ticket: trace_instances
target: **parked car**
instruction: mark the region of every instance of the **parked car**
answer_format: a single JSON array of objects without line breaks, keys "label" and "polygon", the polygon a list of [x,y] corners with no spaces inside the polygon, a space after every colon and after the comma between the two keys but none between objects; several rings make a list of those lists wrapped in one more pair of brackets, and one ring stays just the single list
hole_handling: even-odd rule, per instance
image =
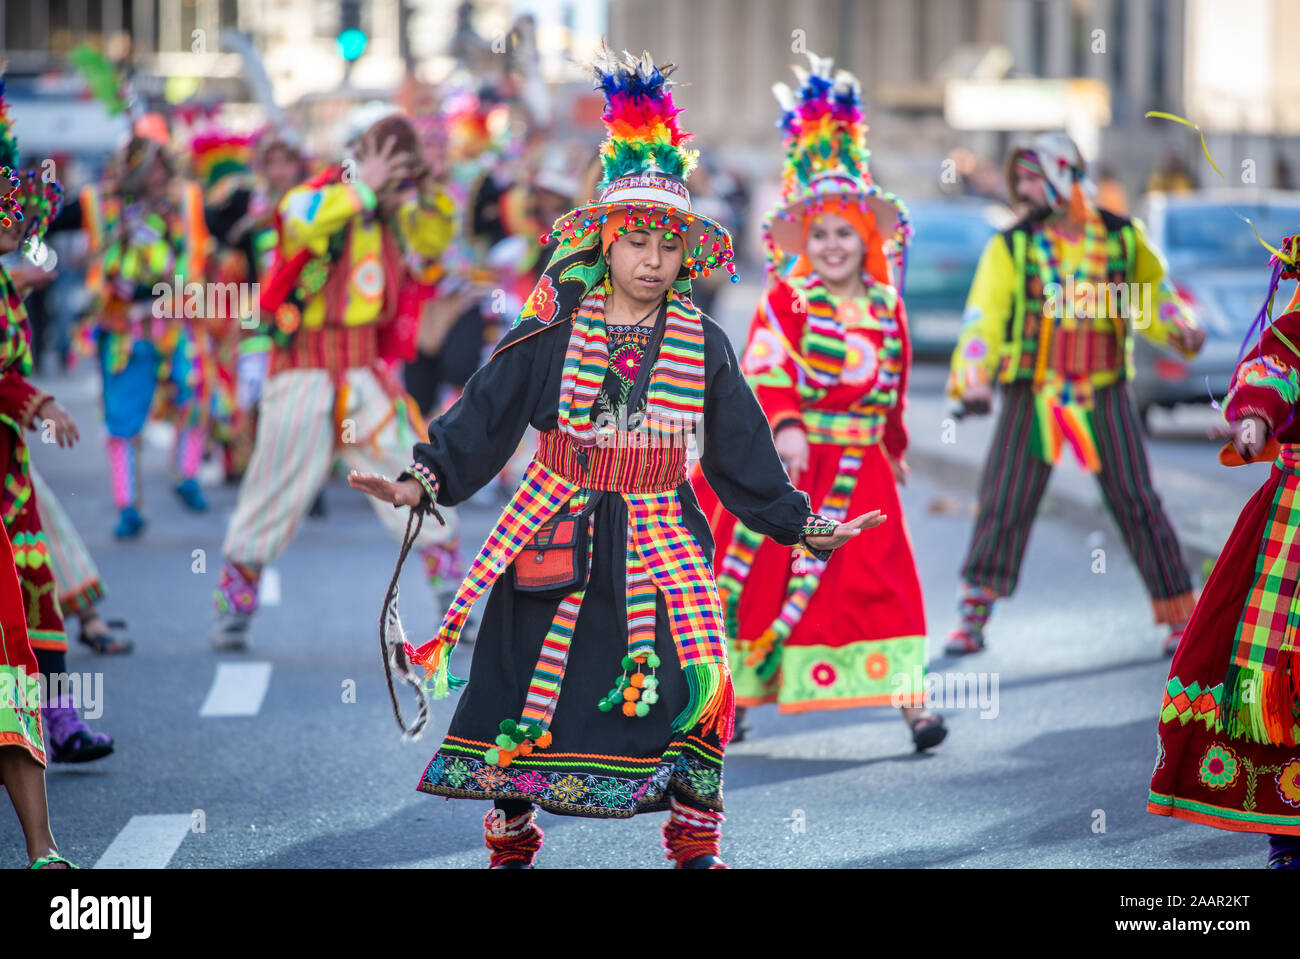
[{"label": "parked car", "polygon": [[1015,216],[1004,204],[976,198],[957,198],[910,204],[909,209],[914,235],[908,254],[904,293],[914,354],[919,358],[948,360],[956,344],[967,296],[977,263],[990,237],[1014,224]]},{"label": "parked car", "polygon": [[[1300,232],[1300,193],[1285,191],[1217,191],[1180,194],[1151,194],[1146,198],[1144,220],[1151,243],[1166,256],[1170,279],[1207,331],[1207,340],[1199,356],[1190,361],[1173,352],[1161,350],[1141,338],[1136,339],[1134,396],[1145,423],[1151,408],[1221,400],[1227,390],[1245,336],[1267,293],[1267,268],[1270,255],[1238,215],[1248,217],[1265,241],[1278,247],[1284,236]],[[1287,283],[1274,300],[1275,313],[1289,298],[1292,286]]]}]

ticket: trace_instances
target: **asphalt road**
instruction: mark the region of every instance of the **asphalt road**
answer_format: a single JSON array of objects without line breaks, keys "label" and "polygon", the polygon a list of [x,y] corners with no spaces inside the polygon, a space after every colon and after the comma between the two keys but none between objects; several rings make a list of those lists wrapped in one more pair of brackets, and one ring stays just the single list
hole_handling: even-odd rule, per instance
[{"label": "asphalt road", "polygon": [[[73,452],[38,446],[32,454],[91,545],[111,591],[103,611],[127,619],[138,650],[130,657],[100,657],[74,647],[70,669],[102,676],[102,716],[92,724],[117,738],[117,753],[95,764],[50,767],[48,789],[55,833],[65,854],[81,865],[135,864],[177,867],[483,867],[482,802],[437,800],[414,789],[455,704],[436,703],[430,732],[420,743],[402,743],[392,720],[377,647],[376,618],[396,551],[362,499],[337,478],[327,490],[328,518],[307,523],[277,568],[280,598],[258,615],[251,654],[217,656],[206,645],[224,525],[236,498],[233,488],[210,487],[211,514],[188,515],[168,490],[165,450],[151,446],[145,460],[147,532],[137,543],[115,543],[93,381],[83,374],[47,383],[79,416],[85,441]],[[1156,818],[1143,811],[1166,668],[1140,582],[1121,545],[1099,532],[1044,516],[1031,539],[1022,589],[994,614],[988,652],[950,664],[935,663],[987,693],[982,707],[939,702],[952,733],[931,755],[916,756],[898,714],[887,708],[781,716],[770,706],[752,713],[753,738],[728,750],[724,855],[736,867],[1078,867],[1259,866],[1264,840]],[[932,648],[938,649],[951,622],[958,563],[969,532],[972,489],[942,488],[917,475],[903,495],[926,595]],[[547,837],[539,865],[549,867],[664,866],[655,815],[617,823],[542,816]],[[413,568],[403,591],[403,619],[418,640],[435,628],[434,601]],[[252,697],[247,716],[201,716],[201,709],[226,684]],[[18,866],[25,860],[15,818],[0,813],[0,861]],[[488,507],[466,508],[467,542],[479,543],[495,517]],[[1106,573],[1090,572],[1096,547],[1107,550]]]}]

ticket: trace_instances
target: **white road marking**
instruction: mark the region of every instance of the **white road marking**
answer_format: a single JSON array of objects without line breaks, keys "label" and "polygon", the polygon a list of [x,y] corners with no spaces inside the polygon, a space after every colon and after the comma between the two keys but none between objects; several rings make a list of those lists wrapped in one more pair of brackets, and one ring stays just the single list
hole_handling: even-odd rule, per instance
[{"label": "white road marking", "polygon": [[193,817],[189,814],[134,815],[94,865],[94,869],[161,869],[166,867],[193,825]]},{"label": "white road marking", "polygon": [[268,687],[273,665],[268,662],[252,662],[248,663],[222,662],[218,664],[210,691],[200,710],[200,717],[254,716],[259,712]]},{"label": "white road marking", "polygon": [[259,584],[259,606],[265,607],[279,605],[281,600],[281,582],[277,568],[268,565],[262,571]]}]

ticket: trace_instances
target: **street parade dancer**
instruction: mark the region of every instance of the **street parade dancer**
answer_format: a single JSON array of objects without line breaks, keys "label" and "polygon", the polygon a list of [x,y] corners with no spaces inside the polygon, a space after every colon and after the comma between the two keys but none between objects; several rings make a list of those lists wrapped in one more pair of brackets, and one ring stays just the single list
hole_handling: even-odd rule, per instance
[{"label": "street parade dancer", "polygon": [[[979,486],[977,519],[960,577],[957,626],[950,632],[945,652],[955,655],[979,652],[985,645],[984,631],[995,601],[1014,592],[1032,524],[1054,464],[1067,443],[1084,469],[1096,475],[1107,504],[1150,595],[1155,621],[1168,630],[1161,647],[1168,654],[1176,647],[1194,605],[1192,587],[1175,532],[1154,489],[1137,412],[1131,395],[1133,331],[1139,332],[1154,344],[1194,358],[1206,337],[1167,279],[1163,257],[1147,240],[1141,223],[1095,207],[1085,191],[1086,166],[1076,144],[1062,133],[1048,133],[1008,154],[1007,189],[1030,210],[1020,222],[990,240],[976,268],[946,390],[966,413],[987,413],[995,381],[1001,385],[1002,405]],[[1130,295],[1112,296],[1120,288]]]},{"label": "street parade dancer", "polygon": [[[79,621],[78,641],[100,654],[126,654],[134,648],[132,642],[119,633],[126,625],[121,619],[105,620],[97,608],[107,592],[99,571],[87,547],[57,498],[34,465],[30,465],[31,480],[40,520],[49,548],[48,558],[55,578],[59,605],[66,621],[74,617]],[[33,286],[33,277],[48,276],[49,271],[33,262],[33,256],[47,262],[48,254],[35,245],[30,252],[9,254],[11,261],[8,269],[19,296],[23,298]]]},{"label": "street parade dancer", "polygon": [[[102,758],[113,751],[113,739],[104,733],[93,733],[81,719],[76,704],[65,686],[67,637],[49,556],[50,548],[42,526],[32,482],[26,429],[42,429],[61,447],[71,447],[80,437],[71,415],[50,395],[31,384],[31,331],[22,300],[7,270],[0,264],[0,294],[3,298],[4,322],[0,335],[0,461],[5,469],[0,509],[11,546],[25,604],[26,629],[48,697],[42,709],[49,735],[50,759],[56,762],[83,762]],[[12,171],[5,179],[17,185],[17,209],[6,210],[0,220],[0,254],[10,253],[40,238],[62,203],[62,185],[34,169],[14,170],[19,155],[0,85],[0,165]]]},{"label": "street parade dancer", "polygon": [[[391,114],[366,128],[351,169],[336,164],[286,194],[277,213],[278,249],[261,291],[260,328],[273,342],[269,373],[261,394],[256,442],[226,534],[211,642],[218,651],[247,649],[262,569],[284,551],[323,485],[336,453],[362,471],[401,470],[408,445],[424,431],[423,422],[409,397],[380,367],[380,335],[395,316],[397,295],[410,258],[427,262],[439,256],[453,233],[451,204],[419,159],[416,134],[404,117]],[[447,575],[456,544],[455,518],[445,530],[431,525],[421,538],[420,551],[435,591]],[[400,537],[403,523],[393,510],[376,508],[381,521]]]},{"label": "street parade dancer", "polygon": [[47,762],[42,732],[37,660],[28,638],[24,610],[25,603],[12,548],[7,533],[0,527],[0,703],[0,785],[5,788],[23,831],[30,869],[77,868],[58,853],[50,824],[44,772]]},{"label": "street parade dancer", "polygon": [[1272,261],[1272,279],[1266,302],[1248,334],[1222,410],[1232,434],[1218,456],[1225,466],[1272,462],[1268,478],[1243,509],[1210,574],[1172,662],[1159,716],[1157,757],[1146,807],[1151,812],[1228,830],[1269,834],[1269,867],[1300,869],[1300,690],[1296,643],[1300,550],[1300,510],[1295,501],[1300,482],[1300,302],[1299,292],[1275,323],[1267,315],[1280,280],[1300,278],[1296,265],[1300,237],[1289,237]]},{"label": "street parade dancer", "polygon": [[138,537],[146,524],[141,508],[139,460],[142,434],[161,384],[167,387],[165,403],[176,431],[174,465],[176,494],[187,508],[200,513],[208,508],[197,479],[212,422],[212,395],[216,378],[212,347],[202,313],[208,296],[193,296],[194,285],[203,290],[210,244],[200,185],[178,175],[165,143],[162,119],[150,114],[136,122],[133,134],[104,183],[84,187],[78,200],[66,205],[52,229],[84,229],[94,261],[86,279],[94,298],[92,317],[100,363],[113,499],[120,516],[113,535],[124,540]]},{"label": "street parade dancer", "polygon": [[821,514],[838,521],[876,505],[894,519],[822,562],[805,559],[731,517],[698,470],[693,483],[718,548],[714,558],[736,691],[738,735],[744,733],[745,708],[775,701],[782,713],[890,704],[901,707],[918,751],[938,744],[947,734],[941,718],[924,710],[922,676],[926,660],[926,625],[919,579],[896,485],[905,482],[907,435],[902,416],[911,356],[905,308],[895,281],[910,232],[903,204],[872,181],[858,81],[844,70],[832,77],[833,61],[810,54],[811,72],[795,68],[802,85],[795,96],[785,84],[776,85],[786,154],[781,205],[768,216],[765,233],[771,279],[753,319],[741,365],[762,406],[793,484],[807,492]]},{"label": "street parade dancer", "polygon": [[[433,697],[465,684],[449,672],[449,661],[471,604],[488,594],[468,680],[445,739],[417,786],[431,795],[491,801],[484,828],[492,867],[529,868],[543,842],[536,811],[609,820],[668,810],[662,832],[668,857],[678,868],[726,868],[719,857],[724,749],[733,732],[734,704],[721,611],[710,565],[712,538],[686,476],[686,453],[698,430],[704,473],[726,506],[750,527],[790,547],[800,542],[820,558],[886,518],[876,511],[839,524],[810,512],[807,496],[791,486],[772,443],[770,428],[721,327],[693,307],[690,280],[714,269],[734,274],[732,240],[723,226],[692,212],[686,181],[696,162],[668,87],[672,66],[604,51],[594,68],[607,126],[599,200],[564,215],[549,234],[558,247],[513,327],[449,412],[433,422],[409,469],[394,482],[374,475],[349,477],[353,486],[391,504],[412,506],[412,527],[434,506],[459,504],[493,479],[531,424],[540,434],[537,455],[477,557],[434,638],[417,650],[404,643],[391,585],[383,619],[387,662],[411,683],[410,664],[424,666]],[[416,734],[428,717],[423,703],[420,717],[406,732]]]}]

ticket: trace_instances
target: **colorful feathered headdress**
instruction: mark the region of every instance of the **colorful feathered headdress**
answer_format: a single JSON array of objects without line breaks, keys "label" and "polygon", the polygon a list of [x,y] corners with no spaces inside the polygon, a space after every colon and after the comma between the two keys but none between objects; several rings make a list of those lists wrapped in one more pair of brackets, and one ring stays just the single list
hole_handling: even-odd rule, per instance
[{"label": "colorful feathered headdress", "polygon": [[900,257],[911,233],[905,206],[892,194],[877,187],[869,170],[870,152],[866,145],[867,126],[862,109],[860,86],[854,75],[842,70],[832,76],[833,60],[809,54],[811,69],[793,68],[800,85],[797,93],[781,82],[772,89],[783,111],[777,125],[782,131],[786,155],[782,173],[782,204],[767,217],[763,237],[773,264],[803,250],[805,216],[839,205],[856,205],[874,215],[878,230],[893,254]]},{"label": "colorful feathered headdress", "polygon": [[607,101],[602,117],[608,132],[600,150],[603,174],[598,186],[599,199],[560,218],[542,241],[559,240],[560,251],[598,243],[603,234],[614,239],[636,230],[673,228],[685,238],[684,275],[690,279],[724,267],[737,283],[731,235],[714,220],[693,211],[686,181],[698,162],[698,153],[686,147],[691,135],[681,128],[668,79],[675,68],[670,64],[657,66],[648,52],[639,58],[625,52],[621,59],[605,48],[593,65],[596,85]]}]

